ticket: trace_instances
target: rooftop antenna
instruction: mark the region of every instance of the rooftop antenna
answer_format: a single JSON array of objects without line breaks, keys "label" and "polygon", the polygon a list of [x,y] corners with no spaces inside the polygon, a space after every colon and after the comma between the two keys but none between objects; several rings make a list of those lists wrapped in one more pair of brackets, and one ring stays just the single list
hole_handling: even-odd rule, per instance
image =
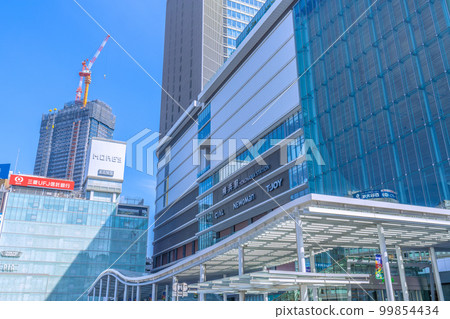
[{"label": "rooftop antenna", "polygon": [[18,172],[17,171],[17,167],[19,159],[20,152],[20,148],[18,148],[18,150],[16,160],[14,169],[14,173]]}]

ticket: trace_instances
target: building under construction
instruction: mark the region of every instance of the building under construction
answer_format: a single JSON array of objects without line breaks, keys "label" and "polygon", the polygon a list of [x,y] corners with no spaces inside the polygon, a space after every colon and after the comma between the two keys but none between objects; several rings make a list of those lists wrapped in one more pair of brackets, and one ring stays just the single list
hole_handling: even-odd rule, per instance
[{"label": "building under construction", "polygon": [[99,137],[108,139],[112,138],[115,125],[115,117],[110,106],[103,102],[98,100],[87,102],[86,107],[80,108],[80,103],[73,102],[65,104],[63,109],[59,111],[55,109],[42,116],[40,131],[40,137],[37,152],[34,170],[35,175],[57,178],[72,180],[75,182],[75,189],[81,189],[83,175],[86,163],[86,155],[89,139],[93,137]]}]

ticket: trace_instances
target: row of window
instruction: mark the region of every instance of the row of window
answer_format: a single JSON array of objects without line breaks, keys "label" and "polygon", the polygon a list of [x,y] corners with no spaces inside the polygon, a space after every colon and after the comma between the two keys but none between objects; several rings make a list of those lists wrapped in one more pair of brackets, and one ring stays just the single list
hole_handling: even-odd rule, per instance
[{"label": "row of window", "polygon": [[261,138],[258,142],[248,149],[239,154],[233,162],[230,162],[216,172],[208,178],[200,183],[199,188],[199,195],[200,195],[218,183],[224,180],[256,158],[256,157],[261,155],[283,139],[285,138],[299,129],[303,126],[303,117],[301,111],[298,111],[287,119],[281,124],[270,132]]},{"label": "row of window", "polygon": [[227,10],[227,16],[232,18],[247,22],[247,23],[251,21],[252,18],[253,17],[242,13],[231,10]]},{"label": "row of window", "polygon": [[8,206],[5,213],[5,219],[13,221],[24,221],[54,224],[66,224],[73,225],[94,226],[98,227],[101,226],[114,228],[135,229],[146,229],[148,223],[147,219],[124,217],[126,216],[114,216],[116,215],[109,216],[93,214],[76,213],[60,211],[51,211],[35,209],[31,209],[11,207]]},{"label": "row of window", "polygon": [[241,2],[244,2],[254,6],[258,8],[256,9],[238,2],[234,1],[227,0],[227,6],[228,8],[232,8],[246,13],[250,14],[254,16],[259,10],[259,9],[263,4],[263,2],[257,1],[249,1],[241,0]]},{"label": "row of window", "polygon": [[160,267],[167,264],[194,254],[198,249],[198,244],[196,240],[192,242],[184,245],[154,257],[153,258],[153,264],[154,268]]},{"label": "row of window", "polygon": [[41,196],[17,193],[11,193],[8,199],[8,207],[13,208],[26,208],[39,209],[49,211],[56,211],[60,212],[63,211],[68,212],[91,213],[100,214],[108,216],[116,209],[116,204],[112,203],[105,203],[101,202],[76,199],[61,198],[48,196]]}]

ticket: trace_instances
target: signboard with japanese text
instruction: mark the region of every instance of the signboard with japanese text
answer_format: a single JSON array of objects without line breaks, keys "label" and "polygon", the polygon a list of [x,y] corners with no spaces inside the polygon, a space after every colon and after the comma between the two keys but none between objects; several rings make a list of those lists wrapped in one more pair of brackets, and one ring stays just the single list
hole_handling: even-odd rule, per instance
[{"label": "signboard with japanese text", "polygon": [[386,189],[381,189],[383,190],[373,190],[369,191],[359,192],[353,194],[353,197],[359,199],[366,199],[370,200],[377,199],[390,199],[397,200],[397,195],[394,191]]},{"label": "signboard with japanese text", "polygon": [[73,181],[53,179],[41,177],[34,176],[18,175],[11,175],[10,180],[10,185],[18,186],[31,187],[45,188],[65,190],[74,190],[74,183]]}]

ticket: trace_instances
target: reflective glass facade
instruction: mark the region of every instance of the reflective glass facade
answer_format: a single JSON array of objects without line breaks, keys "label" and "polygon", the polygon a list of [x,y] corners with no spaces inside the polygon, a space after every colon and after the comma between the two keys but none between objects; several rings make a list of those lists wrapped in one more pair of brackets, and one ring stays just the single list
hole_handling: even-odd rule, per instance
[{"label": "reflective glass facade", "polygon": [[225,25],[224,29],[226,30],[224,38],[224,53],[225,57],[229,57],[236,48],[236,40],[241,33],[247,25],[253,18],[264,4],[266,0],[224,0],[225,6]]},{"label": "reflective glass facade", "polygon": [[[380,1],[364,13],[374,1],[360,0],[341,0],[337,1],[301,0],[294,6],[294,18],[301,102],[305,123],[305,139],[312,139],[317,145],[326,165],[319,165],[315,162],[308,162],[309,186],[311,192],[347,196],[357,191],[390,189],[396,192],[401,203],[435,206],[450,198],[450,106],[449,79],[450,17],[446,1],[405,0]],[[351,27],[358,17],[362,17]]]},{"label": "reflective glass facade", "polygon": [[[12,252],[19,257],[0,256],[0,300],[76,300],[94,281],[100,273],[112,265],[111,268],[141,272],[145,270],[147,240],[146,234],[137,240],[148,228],[148,217],[131,216],[127,213],[122,215],[117,205],[113,203],[90,201],[80,199],[43,196],[10,192],[8,196],[4,213],[3,227],[0,236],[0,251]],[[122,256],[128,247],[136,240],[138,241]]]}]

